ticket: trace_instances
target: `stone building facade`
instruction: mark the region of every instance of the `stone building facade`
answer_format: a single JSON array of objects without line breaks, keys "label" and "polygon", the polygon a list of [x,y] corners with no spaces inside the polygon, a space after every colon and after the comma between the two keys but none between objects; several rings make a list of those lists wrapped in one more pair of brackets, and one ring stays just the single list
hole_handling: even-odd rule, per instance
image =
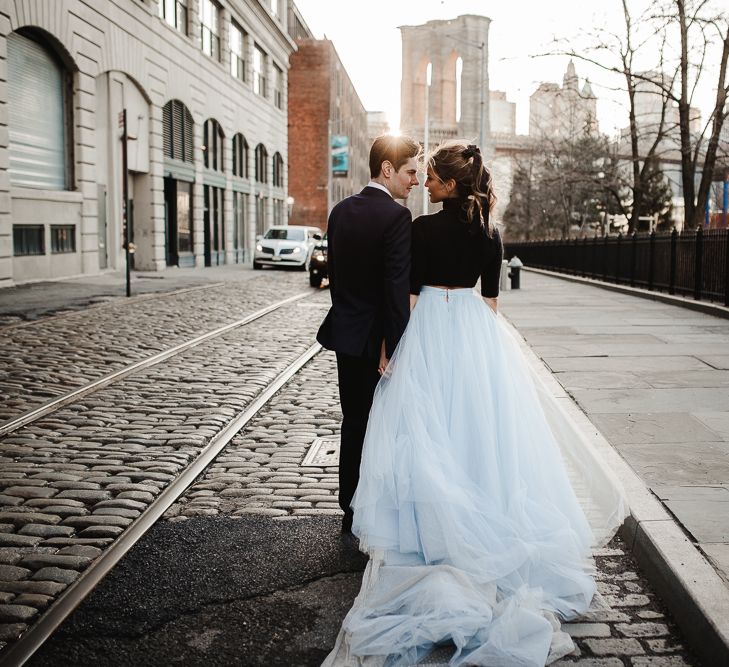
[{"label": "stone building facade", "polygon": [[561,87],[556,83],[542,82],[530,98],[529,135],[533,137],[546,137],[554,139],[574,138],[583,133],[598,134],[597,112],[597,100],[592,90],[589,80],[585,80],[581,90],[574,64],[570,59]]},{"label": "stone building facade", "polygon": [[[427,106],[428,143],[430,148],[445,139],[460,138],[484,144],[485,152],[490,152],[489,111],[488,48],[489,18],[477,15],[463,15],[451,20],[434,20],[421,25],[401,27],[402,49],[401,113],[400,130],[424,144]],[[414,217],[423,212],[422,186],[413,189],[407,203]],[[431,76],[428,84],[429,64]],[[487,141],[480,139],[482,133]]]},{"label": "stone building facade", "polygon": [[367,113],[331,41],[311,39],[297,39],[297,50],[290,58],[288,110],[289,134],[289,192],[293,200],[290,222],[294,224],[316,226],[325,231],[329,210],[340,200],[362,189],[369,180],[368,158],[370,145],[368,134]]},{"label": "stone building facade", "polygon": [[286,218],[288,149],[287,142],[287,75],[289,55],[296,49],[288,30],[306,31],[291,0],[63,0],[4,0],[0,9],[0,285],[86,274],[123,267],[122,218],[122,150],[119,114],[126,108],[128,123],[128,216],[136,269],[159,270],[172,265],[201,266],[248,261],[256,233]]}]

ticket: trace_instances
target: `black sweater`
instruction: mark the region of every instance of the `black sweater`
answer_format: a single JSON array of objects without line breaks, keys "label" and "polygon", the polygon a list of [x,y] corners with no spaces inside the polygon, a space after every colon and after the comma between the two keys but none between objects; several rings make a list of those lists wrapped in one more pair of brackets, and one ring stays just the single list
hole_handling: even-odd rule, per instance
[{"label": "black sweater", "polygon": [[468,223],[464,201],[460,199],[448,199],[443,202],[443,209],[438,213],[420,216],[413,222],[411,262],[411,294],[419,294],[422,285],[433,285],[455,287],[474,287],[480,276],[482,297],[498,297],[503,247],[499,232],[493,227],[490,238],[486,229],[476,223]]}]

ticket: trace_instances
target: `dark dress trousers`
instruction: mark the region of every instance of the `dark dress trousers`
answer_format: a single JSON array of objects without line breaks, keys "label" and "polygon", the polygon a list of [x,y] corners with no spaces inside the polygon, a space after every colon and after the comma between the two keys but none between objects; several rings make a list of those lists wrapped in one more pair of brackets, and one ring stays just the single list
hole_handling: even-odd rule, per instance
[{"label": "dark dress trousers", "polygon": [[350,504],[358,482],[362,447],[375,388],[379,379],[377,368],[383,338],[390,359],[409,319],[411,213],[384,191],[368,186],[360,193],[342,200],[331,211],[328,223],[328,272],[332,305],[317,334],[317,339],[325,348],[336,351],[341,409],[343,414],[339,471],[339,504],[347,516],[351,516]]}]

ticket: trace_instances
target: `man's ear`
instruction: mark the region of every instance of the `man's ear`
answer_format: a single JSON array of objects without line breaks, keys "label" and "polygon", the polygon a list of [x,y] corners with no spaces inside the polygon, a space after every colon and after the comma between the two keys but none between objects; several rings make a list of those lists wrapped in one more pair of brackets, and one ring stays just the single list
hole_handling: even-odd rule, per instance
[{"label": "man's ear", "polygon": [[390,178],[394,172],[393,164],[388,160],[382,161],[381,170],[381,174],[386,178]]}]

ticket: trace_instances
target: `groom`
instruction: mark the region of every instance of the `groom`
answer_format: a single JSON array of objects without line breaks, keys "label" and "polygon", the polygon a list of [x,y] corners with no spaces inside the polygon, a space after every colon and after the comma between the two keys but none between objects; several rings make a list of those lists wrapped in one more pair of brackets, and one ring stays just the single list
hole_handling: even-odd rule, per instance
[{"label": "groom", "polygon": [[394,199],[406,199],[412,187],[418,185],[416,163],[420,148],[417,142],[407,137],[384,135],[375,139],[369,154],[370,182],[362,191],[339,202],[331,211],[328,222],[328,271],[332,306],[318,332],[317,339],[324,347],[336,352],[342,421],[339,471],[339,503],[344,513],[342,532],[351,533],[353,514],[350,506],[358,481],[362,447],[374,393],[380,374],[391,357],[408,321],[411,226],[411,212]]}]

